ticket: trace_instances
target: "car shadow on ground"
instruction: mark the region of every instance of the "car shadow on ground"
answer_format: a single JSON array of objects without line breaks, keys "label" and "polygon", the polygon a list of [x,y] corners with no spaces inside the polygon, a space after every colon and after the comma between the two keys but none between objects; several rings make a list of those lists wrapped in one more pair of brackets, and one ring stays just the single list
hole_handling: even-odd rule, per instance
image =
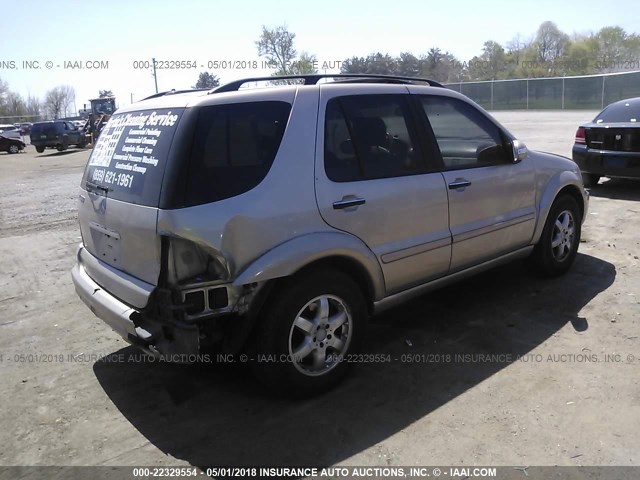
[{"label": "car shadow on ground", "polygon": [[589,189],[590,196],[598,197],[622,200],[640,201],[640,179],[636,180],[626,179],[615,178],[602,181],[594,188]]},{"label": "car shadow on ground", "polygon": [[54,157],[62,156],[76,153],[80,153],[86,151],[86,149],[72,149],[74,150],[55,151],[48,153],[37,154],[35,158]]},{"label": "car shadow on ground", "polygon": [[[94,372],[103,389],[127,420],[161,451],[196,466],[217,465],[333,465],[381,442],[498,372],[546,340],[567,324],[579,331],[589,328],[586,319],[579,317],[580,309],[615,281],[615,266],[592,256],[579,254],[571,272],[560,278],[545,280],[531,277],[518,261],[422,297],[373,319],[369,327],[366,352],[389,355],[391,362],[358,364],[345,382],[329,393],[302,402],[280,398],[269,393],[241,366],[186,366],[141,362],[141,354],[131,346],[119,351],[128,361],[117,364],[104,359],[94,363]],[[492,362],[456,361],[455,354],[484,354],[501,355],[505,358]],[[407,354],[425,356],[431,363],[404,361]]]}]

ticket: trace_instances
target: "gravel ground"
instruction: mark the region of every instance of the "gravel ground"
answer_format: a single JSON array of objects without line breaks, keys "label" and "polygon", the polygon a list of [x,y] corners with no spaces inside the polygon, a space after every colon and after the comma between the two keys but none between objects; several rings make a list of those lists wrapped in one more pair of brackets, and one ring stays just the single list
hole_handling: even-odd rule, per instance
[{"label": "gravel ground", "polygon": [[[423,297],[372,320],[366,351],[390,355],[389,363],[358,365],[346,383],[324,396],[299,403],[271,397],[242,367],[181,366],[152,363],[123,341],[88,310],[75,295],[69,274],[79,236],[75,211],[78,186],[89,151],[35,153],[32,146],[23,155],[0,154],[0,364],[0,465],[236,465],[240,464],[445,465],[638,465],[640,461],[639,308],[640,183],[604,180],[594,191],[577,261],[571,272],[562,278],[544,281],[531,277],[518,262]],[[595,112],[499,112],[494,115],[531,147],[569,156],[575,128]]]}]

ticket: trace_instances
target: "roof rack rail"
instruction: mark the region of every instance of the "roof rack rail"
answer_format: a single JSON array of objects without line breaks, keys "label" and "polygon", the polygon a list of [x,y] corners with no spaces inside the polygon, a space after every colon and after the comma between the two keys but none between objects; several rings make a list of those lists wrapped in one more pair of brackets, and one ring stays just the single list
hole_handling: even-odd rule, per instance
[{"label": "roof rack rail", "polygon": [[255,77],[237,80],[215,88],[209,91],[209,94],[237,91],[243,85],[250,82],[267,81],[292,80],[294,79],[303,80],[303,85],[315,85],[320,79],[327,78],[369,79],[375,79],[382,83],[417,83],[415,82],[426,83],[433,87],[446,88],[441,84],[430,79],[415,77],[375,74],[340,74],[317,74],[295,75]]},{"label": "roof rack rail", "polygon": [[177,90],[173,89],[168,91],[160,92],[144,98],[140,101],[148,100],[149,99],[158,98],[163,96],[177,94],[193,92],[200,91],[208,91],[211,89],[205,88],[203,89],[189,89]]}]

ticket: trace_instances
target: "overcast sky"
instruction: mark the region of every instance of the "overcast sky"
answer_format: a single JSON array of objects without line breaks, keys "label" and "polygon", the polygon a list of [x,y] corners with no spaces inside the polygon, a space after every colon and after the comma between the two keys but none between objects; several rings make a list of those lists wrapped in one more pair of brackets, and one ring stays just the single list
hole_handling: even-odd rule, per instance
[{"label": "overcast sky", "polygon": [[[284,24],[296,34],[295,45],[299,52],[306,51],[316,55],[320,63],[341,61],[354,55],[361,56],[378,51],[395,55],[407,50],[419,56],[433,46],[451,52],[463,62],[481,53],[483,41],[491,39],[504,45],[518,33],[525,39],[532,37],[541,22],[551,20],[567,33],[596,31],[604,26],[619,25],[629,32],[640,32],[640,10],[637,0],[620,0],[606,3],[588,0],[573,1],[541,0],[526,2],[492,0],[476,1],[370,1],[326,0],[319,2],[284,1],[280,2],[182,0],[178,2],[111,0],[96,8],[97,2],[68,0],[31,0],[24,2],[13,0],[2,2],[0,78],[9,83],[9,87],[25,96],[29,93],[42,98],[48,89],[61,84],[69,84],[76,89],[76,107],[80,108],[101,89],[110,89],[116,94],[119,106],[123,106],[155,92],[154,79],[148,69],[134,69],[134,61],[167,60],[195,61],[199,68],[188,70],[158,70],[158,90],[189,88],[195,84],[199,72],[207,69],[209,60],[260,61],[255,44],[263,24],[272,27]],[[229,68],[212,71],[224,81],[261,74],[270,74],[268,70],[237,70]],[[96,71],[64,68],[64,62],[84,62],[90,60],[108,62],[108,68]],[[23,69],[23,61],[38,61],[39,69]]]}]

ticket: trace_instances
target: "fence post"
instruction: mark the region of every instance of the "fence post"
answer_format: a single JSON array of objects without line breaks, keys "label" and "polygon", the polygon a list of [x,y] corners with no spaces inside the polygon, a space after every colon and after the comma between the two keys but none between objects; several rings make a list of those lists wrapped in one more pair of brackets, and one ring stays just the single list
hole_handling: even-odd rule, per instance
[{"label": "fence post", "polygon": [[565,98],[565,79],[563,76],[562,81],[562,96],[561,105],[561,109],[564,110]]},{"label": "fence post", "polygon": [[528,111],[529,107],[529,80],[527,77],[526,82],[526,108]]},{"label": "fence post", "polygon": [[604,103],[605,85],[605,80],[606,76],[603,75],[602,80],[602,84],[601,103],[601,109],[605,108],[604,107]]},{"label": "fence post", "polygon": [[491,110],[493,110],[494,106],[494,80],[492,79],[490,84],[491,88],[491,98],[490,102],[491,106]]}]

